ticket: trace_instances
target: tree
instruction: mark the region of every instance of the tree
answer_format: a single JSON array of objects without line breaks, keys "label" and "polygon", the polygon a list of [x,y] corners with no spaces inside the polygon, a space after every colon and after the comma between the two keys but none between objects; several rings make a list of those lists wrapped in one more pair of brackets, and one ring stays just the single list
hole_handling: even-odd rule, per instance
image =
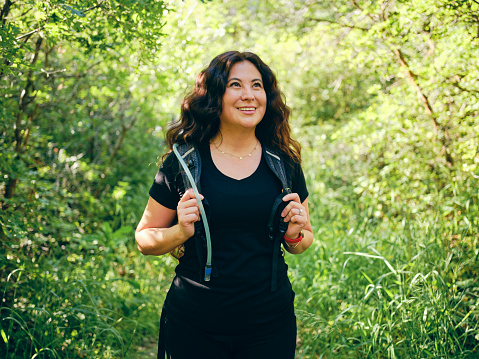
[{"label": "tree", "polygon": [[[160,19],[166,8],[164,2],[156,0],[141,2],[125,0],[119,1],[79,1],[71,2],[67,5],[60,1],[40,1],[18,2],[6,0],[0,13],[3,62],[0,69],[2,81],[2,147],[4,151],[2,155],[4,203],[13,197],[19,180],[27,173],[27,168],[33,166],[31,148],[32,132],[40,129],[39,123],[44,117],[44,109],[56,107],[65,108],[64,102],[76,98],[83,84],[91,82],[119,63],[128,64],[130,70],[144,61],[148,61],[160,47],[162,35],[161,31],[163,24]],[[126,88],[111,88],[111,97],[118,97],[114,92],[128,92]],[[124,104],[114,106],[124,113],[128,106]],[[131,122],[120,126],[123,131],[130,127]],[[69,92],[66,98],[58,95],[67,92],[67,85]],[[110,71],[107,75],[115,77],[118,73]],[[51,127],[57,126],[58,122],[50,122]],[[57,117],[57,121],[64,122]]]}]

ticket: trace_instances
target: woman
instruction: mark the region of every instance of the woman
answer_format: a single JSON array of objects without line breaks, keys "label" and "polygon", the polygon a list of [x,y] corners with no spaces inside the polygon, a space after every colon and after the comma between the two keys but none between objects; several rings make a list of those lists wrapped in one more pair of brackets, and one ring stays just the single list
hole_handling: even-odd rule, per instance
[{"label": "woman", "polygon": [[[164,304],[160,332],[159,358],[164,358],[164,350],[169,358],[246,358],[294,358],[296,339],[296,323],[293,303],[294,297],[283,256],[274,254],[274,242],[268,236],[267,226],[273,204],[278,196],[286,206],[278,211],[275,226],[282,220],[287,228],[280,234],[285,249],[292,254],[302,253],[312,244],[313,237],[308,208],[308,193],[300,163],[300,145],[290,137],[289,116],[290,110],[284,103],[273,71],[254,53],[230,51],[218,56],[199,74],[193,92],[183,100],[181,118],[166,134],[170,148],[176,143],[196,143],[201,159],[201,199],[208,209],[208,220],[211,236],[213,263],[213,273],[210,281],[204,281],[198,274],[202,269],[202,247],[194,244],[202,240],[195,232],[195,222],[202,222],[193,190],[183,188],[177,158],[171,153],[167,155],[150,190],[150,198],[136,232],[137,247],[144,255],[163,255],[182,245],[185,250],[175,270],[176,274]],[[266,148],[271,148],[281,155],[292,193],[284,192],[282,185],[265,160]]]}]

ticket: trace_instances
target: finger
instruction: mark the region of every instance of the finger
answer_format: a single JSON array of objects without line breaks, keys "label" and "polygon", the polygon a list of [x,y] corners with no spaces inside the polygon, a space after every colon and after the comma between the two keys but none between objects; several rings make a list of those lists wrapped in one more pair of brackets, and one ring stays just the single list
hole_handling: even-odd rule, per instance
[{"label": "finger", "polygon": [[200,216],[197,210],[191,209],[186,209],[188,210],[183,210],[178,212],[178,222],[184,224],[190,224],[194,222],[196,222],[200,220]]},{"label": "finger", "polygon": [[293,216],[288,224],[288,231],[291,232],[295,233],[301,231],[306,225],[302,217],[294,216]]},{"label": "finger", "polygon": [[182,221],[183,220],[187,217],[189,218],[189,221],[191,221],[191,217],[188,216],[193,215],[191,214],[195,215],[199,217],[199,211],[198,207],[189,207],[187,208],[182,208],[178,210],[178,221]]},{"label": "finger", "polygon": [[198,207],[198,201],[197,203],[196,199],[189,199],[189,200],[181,202],[181,200],[178,204],[177,209],[180,209],[192,207]]},{"label": "finger", "polygon": [[289,213],[292,217],[292,215],[301,215],[304,213],[304,209],[302,205],[300,203],[296,202],[290,202],[283,210],[281,214],[282,217],[284,217],[288,215]]},{"label": "finger", "polygon": [[297,224],[301,226],[302,227],[304,227],[307,221],[308,220],[306,215],[305,214],[305,209],[301,208],[292,208],[284,219],[285,222],[289,222]]},{"label": "finger", "polygon": [[[177,206],[177,210],[188,207],[194,206],[198,206],[198,203],[195,195],[192,189],[190,189],[184,193]],[[202,201],[205,197],[200,194],[200,197]]]},{"label": "finger", "polygon": [[199,213],[199,209],[198,206],[191,206],[187,207],[183,207],[178,209],[178,214],[189,214],[194,213],[198,214]]},{"label": "finger", "polygon": [[283,197],[283,201],[287,202],[288,201],[293,201],[299,203],[301,203],[300,198],[298,194],[299,193],[292,193],[288,194]]},{"label": "finger", "polygon": [[179,220],[179,223],[183,225],[186,225],[191,224],[200,220],[200,216],[198,214],[192,213],[193,214],[188,214],[181,217],[181,220]]},{"label": "finger", "polygon": [[289,204],[285,206],[285,207],[281,213],[281,216],[284,217],[288,216],[288,215],[291,211],[291,210],[293,207],[293,202],[290,202]]},{"label": "finger", "polygon": [[290,222],[301,226],[304,226],[306,221],[304,216],[298,215],[293,215],[291,218]]},{"label": "finger", "polygon": [[284,220],[285,222],[289,222],[295,224],[302,225],[304,226],[305,219],[304,216],[296,215],[288,215]]},{"label": "finger", "polygon": [[[190,199],[196,199],[196,197],[193,189],[190,188],[185,192],[180,200],[180,202],[182,201],[186,201]],[[204,198],[204,196],[200,194],[200,199],[203,200]]]},{"label": "finger", "polygon": [[294,213],[292,213],[292,209],[290,205],[288,205],[283,211],[281,215],[284,219],[285,222],[289,222],[294,215]]},{"label": "finger", "polygon": [[294,218],[296,215],[290,211],[284,218],[284,222],[292,222]]},{"label": "finger", "polygon": [[291,213],[293,213],[295,215],[301,216],[303,212],[303,209],[299,207],[296,207],[291,209]]}]

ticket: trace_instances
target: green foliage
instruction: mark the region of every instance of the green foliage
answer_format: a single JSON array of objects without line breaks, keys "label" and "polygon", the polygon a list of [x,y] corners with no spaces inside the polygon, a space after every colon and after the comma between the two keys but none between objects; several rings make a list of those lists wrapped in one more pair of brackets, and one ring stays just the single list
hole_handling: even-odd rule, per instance
[{"label": "green foliage", "polygon": [[[302,256],[289,256],[289,260],[300,323],[301,323],[299,357],[374,357],[403,358],[428,356],[469,358],[477,355],[477,339],[479,335],[477,301],[479,287],[477,282],[479,241],[477,217],[479,200],[475,183],[462,182],[465,186],[460,192],[454,183],[431,195],[431,187],[421,186],[394,173],[378,184],[370,181],[375,176],[355,179],[361,166],[352,159],[344,161],[353,155],[346,146],[352,139],[331,135],[334,139],[307,149],[304,167],[309,180],[313,185],[311,218],[315,222],[317,246]],[[383,186],[395,188],[388,198],[380,196]],[[347,150],[337,154],[337,147]],[[333,134],[338,128],[328,130]],[[462,204],[460,212],[455,209]],[[402,190],[407,185],[408,193]]]},{"label": "green foliage", "polygon": [[420,357],[467,358],[478,356],[479,192],[479,112],[478,61],[479,5],[473,0],[441,1],[352,1],[241,0],[207,1],[34,1],[2,1],[1,6],[0,121],[0,215],[2,303],[0,309],[0,356],[8,358],[57,357],[132,357],[142,338],[156,341],[159,313],[175,262],[170,258],[141,258],[134,245],[133,230],[140,217],[162,148],[164,128],[179,115],[179,103],[194,82],[194,76],[218,53],[232,49],[256,51],[275,71],[292,112],[293,135],[302,143],[315,243],[303,256],[288,256],[299,321],[298,358],[416,358]]},{"label": "green foliage", "polygon": [[2,60],[1,67],[0,152],[0,233],[1,241],[0,271],[2,287],[0,356],[7,358],[94,357],[127,357],[143,337],[157,336],[158,320],[150,314],[160,311],[164,290],[162,281],[171,271],[171,265],[165,265],[155,278],[149,274],[159,261],[140,259],[134,246],[133,231],[142,210],[140,203],[156,170],[152,165],[160,151],[161,141],[155,134],[165,121],[155,99],[164,88],[161,76],[149,68],[161,46],[163,21],[166,4],[160,1],[82,1],[65,3],[56,1],[3,2],[1,14]]},{"label": "green foliage", "polygon": [[[160,311],[164,295],[157,292],[159,287],[163,292],[167,285],[168,269],[158,272],[159,276],[155,279],[149,275],[159,260],[146,261],[136,255],[132,240],[132,227],[122,227],[114,232],[106,221],[101,231],[92,235],[78,236],[67,245],[63,245],[51,255],[39,253],[29,258],[19,254],[9,254],[6,260],[15,263],[19,268],[8,274],[2,281],[1,329],[4,342],[1,352],[4,358],[25,358],[40,357],[51,358],[92,357],[113,358],[128,357],[132,344],[138,345],[142,336],[156,336],[160,318],[152,318],[150,313]],[[9,263],[2,263],[3,269]]]}]

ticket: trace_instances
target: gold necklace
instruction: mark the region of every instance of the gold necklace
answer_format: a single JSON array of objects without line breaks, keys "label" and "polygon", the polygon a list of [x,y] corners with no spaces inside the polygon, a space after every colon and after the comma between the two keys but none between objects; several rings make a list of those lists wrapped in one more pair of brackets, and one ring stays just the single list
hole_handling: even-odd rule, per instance
[{"label": "gold necklace", "polygon": [[238,158],[241,160],[247,157],[251,157],[252,155],[255,151],[259,142],[258,140],[257,142],[255,145],[255,146],[251,152],[246,155],[242,156],[240,156],[230,153],[223,151],[219,149],[215,142],[213,142],[213,143],[215,147],[221,154],[226,155],[224,154],[229,155],[233,157]]}]

